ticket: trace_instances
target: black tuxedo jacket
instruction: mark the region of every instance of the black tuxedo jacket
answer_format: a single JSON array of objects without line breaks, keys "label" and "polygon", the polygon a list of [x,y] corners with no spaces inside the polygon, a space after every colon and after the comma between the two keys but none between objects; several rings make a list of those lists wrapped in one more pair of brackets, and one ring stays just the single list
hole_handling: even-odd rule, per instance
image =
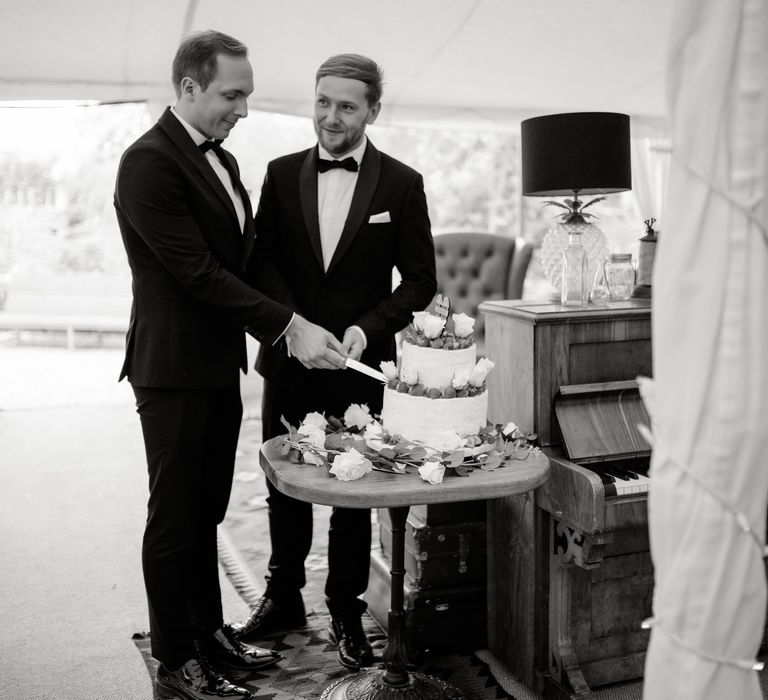
[{"label": "black tuxedo jacket", "polygon": [[[246,210],[246,227],[242,233],[232,201],[211,166],[176,117],[167,109],[155,125],[126,150],[118,169],[115,197],[117,217],[132,273],[133,302],[126,342],[126,357],[119,379],[126,377],[136,386],[182,388],[217,388],[236,382],[239,368],[247,369],[244,329],[270,343],[281,334],[291,319],[291,311],[245,283],[245,263],[252,251],[254,235],[249,198],[237,176],[237,185]],[[227,152],[228,166],[237,174],[237,161]]]},{"label": "black tuxedo jacket", "polygon": [[[257,236],[249,271],[253,284],[264,293],[332,332],[340,341],[349,325],[358,325],[366,333],[368,343],[361,360],[374,367],[396,357],[394,335],[411,321],[413,311],[425,309],[436,292],[435,256],[422,177],[415,170],[377,150],[369,141],[363,158],[348,216],[328,270],[324,271],[318,219],[317,170],[318,147],[274,160],[269,164],[255,221]],[[311,372],[324,374],[335,383],[339,373],[331,370],[308,370],[287,355],[283,342],[273,346],[262,344],[255,368],[267,379],[279,379],[279,384],[299,387]],[[376,381],[359,375],[380,397],[383,388]],[[403,281],[392,291],[392,271],[396,266]],[[344,400],[358,402],[367,398],[352,394]],[[346,369],[345,374],[358,374]]]}]

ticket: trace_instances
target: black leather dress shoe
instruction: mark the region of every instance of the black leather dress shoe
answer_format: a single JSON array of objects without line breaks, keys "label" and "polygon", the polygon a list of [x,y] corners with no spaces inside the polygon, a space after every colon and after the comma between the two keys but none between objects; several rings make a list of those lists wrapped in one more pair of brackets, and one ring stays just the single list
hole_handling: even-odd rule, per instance
[{"label": "black leather dress shoe", "polygon": [[284,657],[276,652],[243,643],[235,635],[230,626],[225,625],[208,638],[199,642],[198,646],[202,655],[214,664],[223,664],[229,667],[244,670],[255,670],[274,665]]},{"label": "black leather dress shoe", "polygon": [[229,625],[236,637],[245,641],[260,639],[274,632],[300,628],[306,626],[306,616],[303,601],[299,595],[293,604],[278,603],[267,596],[262,596],[253,610],[249,618],[242,622]]},{"label": "black leather dress shoe", "polygon": [[361,618],[355,614],[344,618],[331,616],[330,636],[332,641],[337,644],[337,657],[342,666],[355,670],[372,665],[374,660],[373,650],[363,630]]},{"label": "black leather dress shoe", "polygon": [[251,692],[245,688],[236,685],[214,672],[203,659],[190,659],[178,669],[170,671],[162,663],[158,669],[156,679],[156,687],[159,697],[185,698],[187,700],[215,700],[225,698],[232,700],[250,700],[254,697]]}]

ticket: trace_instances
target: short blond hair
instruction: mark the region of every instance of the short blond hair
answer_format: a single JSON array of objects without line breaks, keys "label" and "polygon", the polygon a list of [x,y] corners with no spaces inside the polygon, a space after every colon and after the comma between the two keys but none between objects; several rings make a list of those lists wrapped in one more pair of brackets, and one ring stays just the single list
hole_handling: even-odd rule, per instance
[{"label": "short blond hair", "polygon": [[325,61],[316,72],[316,86],[322,77],[331,76],[360,80],[367,85],[366,97],[369,107],[376,105],[381,99],[383,88],[383,72],[380,66],[371,59],[359,54],[347,53],[332,56]]}]

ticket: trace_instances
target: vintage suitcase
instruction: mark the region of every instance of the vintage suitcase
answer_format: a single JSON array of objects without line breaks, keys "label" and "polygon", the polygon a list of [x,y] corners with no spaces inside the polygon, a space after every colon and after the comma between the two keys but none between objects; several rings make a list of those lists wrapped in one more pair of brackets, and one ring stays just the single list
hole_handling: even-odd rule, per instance
[{"label": "vintage suitcase", "polygon": [[[486,590],[484,585],[440,588],[420,589],[406,575],[404,587],[404,602],[406,633],[406,643],[411,653],[433,649],[443,651],[467,651],[486,647]],[[390,559],[380,550],[373,550],[371,558],[371,565],[368,588],[364,597],[368,604],[368,612],[386,630],[388,626],[388,615],[390,607]]]},{"label": "vintage suitcase", "polygon": [[411,506],[410,513],[428,525],[440,525],[484,521],[486,517],[486,500],[474,500],[473,501],[446,503],[437,503],[426,505],[419,505]]},{"label": "vintage suitcase", "polygon": [[[434,526],[428,525],[410,512],[406,522],[405,545],[405,570],[411,585],[417,588],[476,586],[485,586],[487,562],[486,557],[486,521]],[[391,523],[388,511],[384,509],[378,512],[380,542],[383,551],[391,557]]]}]

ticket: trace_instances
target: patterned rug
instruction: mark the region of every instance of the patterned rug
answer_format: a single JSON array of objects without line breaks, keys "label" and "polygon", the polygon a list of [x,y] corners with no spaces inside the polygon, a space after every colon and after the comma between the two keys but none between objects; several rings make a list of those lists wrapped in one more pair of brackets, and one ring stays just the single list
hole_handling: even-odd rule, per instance
[{"label": "patterned rug", "polygon": [[[259,642],[261,646],[279,651],[284,657],[277,666],[258,672],[251,673],[239,671],[229,673],[228,678],[252,691],[256,700],[291,700],[319,698],[326,687],[350,672],[337,662],[335,645],[329,641],[327,616],[311,612],[305,628],[287,633],[276,634]],[[457,687],[473,700],[515,699],[501,688],[490,673],[488,665],[473,654],[450,654],[423,660],[416,670],[441,679]],[[365,614],[364,625],[379,663],[386,638],[376,623]],[[149,635],[142,633],[132,637],[145,662],[150,676],[154,679],[158,663],[151,657]],[[169,700],[173,697],[155,692],[154,700]]]}]

